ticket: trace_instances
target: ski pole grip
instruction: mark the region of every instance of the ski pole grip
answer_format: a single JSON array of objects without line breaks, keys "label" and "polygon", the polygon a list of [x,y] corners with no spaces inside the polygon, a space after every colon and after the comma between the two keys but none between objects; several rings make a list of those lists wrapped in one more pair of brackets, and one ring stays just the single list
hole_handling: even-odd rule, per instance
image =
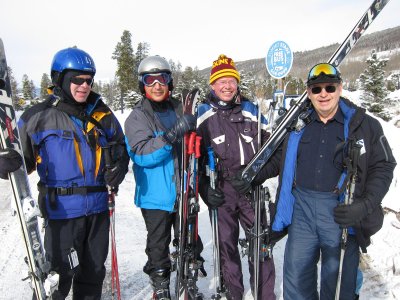
[{"label": "ski pole grip", "polygon": [[216,185],[215,180],[216,178],[215,173],[216,169],[215,162],[214,151],[212,147],[210,145],[208,148],[207,146],[207,150],[209,161],[209,167],[210,175],[209,173],[210,181],[210,187],[215,190]]},{"label": "ski pole grip", "polygon": [[199,158],[201,155],[201,149],[200,151],[201,141],[202,137],[200,136],[196,136],[195,149],[195,158]]},{"label": "ski pole grip", "polygon": [[207,147],[208,158],[209,162],[209,167],[210,171],[216,172],[215,171],[215,161],[214,152],[213,148],[209,146],[210,147]]},{"label": "ski pole grip", "polygon": [[187,152],[190,156],[191,155],[195,153],[195,146],[196,132],[191,132],[189,138],[187,150]]}]

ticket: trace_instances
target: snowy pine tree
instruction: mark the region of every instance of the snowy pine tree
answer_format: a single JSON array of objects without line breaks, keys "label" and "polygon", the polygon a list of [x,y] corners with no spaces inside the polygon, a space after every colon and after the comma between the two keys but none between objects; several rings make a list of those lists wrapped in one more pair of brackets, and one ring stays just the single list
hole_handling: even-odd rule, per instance
[{"label": "snowy pine tree", "polygon": [[47,73],[43,73],[41,80],[40,87],[40,97],[42,100],[46,99],[46,98],[48,94],[47,90],[51,85],[52,84],[49,76]]},{"label": "snowy pine tree", "polygon": [[362,104],[368,111],[381,118],[387,121],[391,119],[391,117],[387,109],[390,105],[390,101],[387,97],[388,93],[385,83],[385,74],[384,67],[387,65],[388,59],[383,59],[378,57],[376,50],[373,50],[370,57],[366,59],[367,67],[362,74],[361,72],[360,77],[359,76],[362,91],[361,98]]}]

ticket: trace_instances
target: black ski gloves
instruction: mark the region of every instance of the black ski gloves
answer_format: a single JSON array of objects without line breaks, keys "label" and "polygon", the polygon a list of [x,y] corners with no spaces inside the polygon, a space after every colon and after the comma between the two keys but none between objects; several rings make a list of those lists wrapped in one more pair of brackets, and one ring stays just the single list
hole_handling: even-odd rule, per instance
[{"label": "black ski gloves", "polygon": [[362,201],[348,205],[343,205],[341,204],[334,208],[334,219],[336,223],[338,223],[342,227],[348,227],[353,226],[357,224],[364,218],[368,215],[367,205],[365,201]]},{"label": "black ski gloves", "polygon": [[118,186],[121,184],[124,179],[127,172],[128,172],[129,158],[126,148],[122,145],[117,145],[119,146],[113,146],[119,148],[120,153],[118,155],[116,161],[115,159],[115,163],[110,166],[107,167],[104,174],[104,179],[107,185],[113,188],[114,192],[118,190]]},{"label": "black ski gloves", "polygon": [[239,194],[245,194],[249,192],[251,190],[252,186],[251,182],[248,182],[243,179],[242,178],[242,171],[240,171],[236,173],[234,177],[229,180],[231,184]]},{"label": "black ski gloves", "polygon": [[187,131],[194,130],[195,130],[196,126],[196,117],[192,115],[185,114],[180,118],[178,119],[172,128],[166,131],[164,137],[167,142],[172,145],[173,144],[181,140],[184,135]]},{"label": "black ski gloves", "polygon": [[22,159],[21,155],[15,150],[11,148],[7,148],[5,149],[0,149],[0,178],[4,179],[8,179],[8,173],[13,172],[20,168],[23,162]]},{"label": "black ski gloves", "polygon": [[213,189],[209,186],[208,185],[207,196],[207,201],[205,201],[208,206],[212,209],[215,209],[222,205],[225,201],[225,197],[223,191],[221,190],[217,187],[214,189]]}]

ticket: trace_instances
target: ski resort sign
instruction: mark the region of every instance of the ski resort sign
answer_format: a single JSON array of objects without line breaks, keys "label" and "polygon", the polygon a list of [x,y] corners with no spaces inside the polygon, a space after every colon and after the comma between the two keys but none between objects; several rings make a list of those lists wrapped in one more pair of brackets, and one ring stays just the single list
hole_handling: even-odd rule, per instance
[{"label": "ski resort sign", "polygon": [[268,72],[273,78],[280,79],[288,75],[292,66],[293,60],[293,56],[292,52],[287,44],[283,41],[275,41],[269,49],[266,59],[266,64]]}]

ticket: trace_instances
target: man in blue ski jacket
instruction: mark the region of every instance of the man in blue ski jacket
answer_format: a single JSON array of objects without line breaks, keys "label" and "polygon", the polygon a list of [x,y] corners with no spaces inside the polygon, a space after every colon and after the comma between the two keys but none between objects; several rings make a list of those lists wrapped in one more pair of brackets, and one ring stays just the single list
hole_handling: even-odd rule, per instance
[{"label": "man in blue ski jacket", "polygon": [[[38,184],[39,196],[39,205],[42,215],[45,219],[45,229],[44,244],[47,257],[51,265],[51,269],[60,275],[58,290],[52,295],[52,299],[66,299],[72,286],[74,299],[101,299],[102,287],[106,272],[104,264],[108,253],[109,237],[108,186],[116,191],[128,170],[129,157],[127,153],[122,128],[110,108],[105,105],[99,95],[91,91],[96,71],[94,62],[89,54],[79,48],[67,48],[56,53],[51,64],[51,76],[54,86],[53,93],[45,101],[34,106],[23,113],[18,123],[24,158],[28,173],[37,170],[40,180]],[[2,159],[12,159],[13,153],[1,153]],[[105,151],[110,151],[111,162],[106,162]],[[16,166],[7,166],[9,171]]]},{"label": "man in blue ski jacket", "polygon": [[182,103],[170,96],[173,86],[171,67],[165,59],[159,56],[150,56],[142,60],[138,68],[139,78],[139,87],[143,95],[142,100],[135,106],[125,122],[125,131],[129,154],[134,166],[134,173],[136,185],[135,190],[135,205],[140,208],[145,222],[147,231],[146,252],[148,260],[143,269],[145,273],[149,275],[154,292],[153,299],[161,299],[166,300],[170,299],[170,289],[169,291],[171,264],[169,247],[171,240],[171,231],[175,221],[177,200],[180,194],[181,148],[181,142],[184,135],[187,131],[195,129],[195,117],[188,115],[183,115]]},{"label": "man in blue ski jacket", "polygon": [[[364,253],[370,242],[370,237],[382,227],[383,215],[381,203],[390,186],[396,162],[379,122],[346,98],[341,97],[342,87],[342,78],[337,68],[329,64],[324,63],[315,65],[309,72],[307,83],[307,94],[311,102],[309,123],[301,130],[291,132],[278,150],[255,178],[253,184],[280,174],[277,195],[277,209],[272,228],[275,232],[288,231],[288,237],[285,250],[283,277],[283,297],[290,300],[335,299],[340,257],[342,228],[348,228],[349,233],[346,244],[340,292],[340,300],[350,300],[355,298],[357,271],[359,263],[359,247]],[[358,162],[353,204],[343,205],[344,195],[349,178],[352,145],[356,144],[360,146],[360,154]],[[321,261],[320,290],[317,290],[317,262]]]}]

